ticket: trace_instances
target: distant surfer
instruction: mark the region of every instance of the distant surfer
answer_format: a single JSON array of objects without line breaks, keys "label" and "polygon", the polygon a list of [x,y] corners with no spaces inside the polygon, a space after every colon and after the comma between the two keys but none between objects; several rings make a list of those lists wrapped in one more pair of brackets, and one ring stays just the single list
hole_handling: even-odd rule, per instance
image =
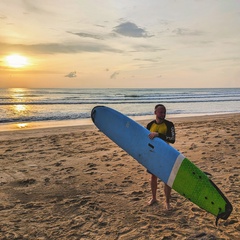
[{"label": "distant surfer", "polygon": [[[152,139],[156,137],[158,137],[168,143],[174,143],[175,141],[175,128],[173,123],[165,119],[166,115],[166,110],[165,106],[161,104],[157,104],[155,107],[155,111],[154,112],[156,117],[157,118],[149,123],[148,122],[147,128],[151,133],[149,134],[149,138]],[[149,202],[149,206],[157,202],[156,194],[157,192],[157,184],[158,178],[149,171],[148,171],[151,175],[150,183],[151,183],[152,198]],[[170,205],[171,189],[169,186],[164,183],[164,190],[166,202],[166,209],[168,210],[170,209]]]}]

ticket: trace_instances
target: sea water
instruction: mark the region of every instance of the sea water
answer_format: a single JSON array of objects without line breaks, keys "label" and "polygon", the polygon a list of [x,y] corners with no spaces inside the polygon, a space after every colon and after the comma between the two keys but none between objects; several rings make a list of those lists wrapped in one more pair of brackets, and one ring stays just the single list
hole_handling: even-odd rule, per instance
[{"label": "sea water", "polygon": [[42,89],[10,88],[12,89],[0,89],[0,125],[11,123],[22,123],[48,121],[57,121],[83,119],[89,119],[93,107],[97,105],[102,105],[111,107],[131,117],[153,116],[154,112],[154,106],[160,102],[166,106],[168,116],[203,115],[229,113],[240,113],[240,88],[226,88],[190,89],[186,88],[176,89],[149,89],[116,89],[67,89],[69,88]]}]

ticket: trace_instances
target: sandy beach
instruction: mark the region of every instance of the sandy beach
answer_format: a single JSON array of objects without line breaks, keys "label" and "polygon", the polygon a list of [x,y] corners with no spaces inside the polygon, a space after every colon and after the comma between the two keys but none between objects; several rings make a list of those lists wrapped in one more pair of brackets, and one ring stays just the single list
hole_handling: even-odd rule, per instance
[{"label": "sandy beach", "polygon": [[[240,239],[240,166],[239,162],[240,154],[240,114],[219,115],[170,119],[175,123],[177,138],[176,142],[173,146],[181,152],[203,170],[211,174],[213,182],[219,187],[233,205],[233,211],[227,221],[219,219],[219,225],[215,227],[215,217],[201,209],[175,192],[172,192],[171,207],[169,211],[164,209],[163,183],[159,180],[158,195],[158,203],[149,207],[147,203],[151,197],[149,182],[150,177],[145,168],[110,140],[93,125],[88,125],[46,128],[41,128],[26,130],[4,131],[0,132],[1,147],[0,152],[1,169],[0,180],[0,239],[37,239],[42,240],[53,239],[111,239],[115,240],[146,239]],[[148,121],[139,122],[145,126]]]}]

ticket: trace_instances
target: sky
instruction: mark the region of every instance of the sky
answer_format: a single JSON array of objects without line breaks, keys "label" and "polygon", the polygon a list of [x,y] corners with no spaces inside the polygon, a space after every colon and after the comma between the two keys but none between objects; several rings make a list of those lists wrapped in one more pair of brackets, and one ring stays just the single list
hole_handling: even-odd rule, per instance
[{"label": "sky", "polygon": [[[240,0],[93,0],[0,0],[0,88],[213,88],[240,87]],[[14,63],[6,58],[16,54],[20,56],[19,64]]]}]

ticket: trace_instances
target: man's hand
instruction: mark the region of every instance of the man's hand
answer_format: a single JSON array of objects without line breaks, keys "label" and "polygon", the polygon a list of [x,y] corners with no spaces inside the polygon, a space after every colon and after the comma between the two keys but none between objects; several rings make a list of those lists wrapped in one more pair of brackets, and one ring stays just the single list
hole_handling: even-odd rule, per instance
[{"label": "man's hand", "polygon": [[156,132],[152,132],[148,135],[150,139],[152,139],[159,136],[160,135]]}]

